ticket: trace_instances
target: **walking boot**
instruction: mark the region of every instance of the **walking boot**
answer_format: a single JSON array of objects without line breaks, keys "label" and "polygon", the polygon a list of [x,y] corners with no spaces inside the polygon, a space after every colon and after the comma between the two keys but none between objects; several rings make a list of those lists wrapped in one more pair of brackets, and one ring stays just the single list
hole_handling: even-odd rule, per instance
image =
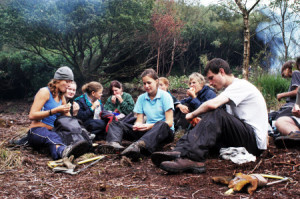
[{"label": "walking boot", "polygon": [[161,163],[160,166],[161,169],[170,173],[180,173],[185,172],[198,174],[203,173],[206,171],[205,164],[201,162],[199,162],[193,161],[189,159],[178,158],[174,161],[166,161]]},{"label": "walking boot", "polygon": [[97,153],[102,154],[118,154],[125,149],[124,148],[124,147],[117,142],[111,142],[101,145],[100,144],[97,150]]},{"label": "walking boot", "polygon": [[74,158],[76,158],[82,155],[87,152],[88,152],[90,146],[88,142],[84,140],[82,140],[70,145],[65,147],[63,151],[62,150],[61,158],[67,157],[71,157],[69,156],[74,155]]},{"label": "walking boot", "polygon": [[288,135],[284,136],[280,136],[276,138],[275,138],[274,142],[277,147],[280,148],[292,148],[300,146],[300,131],[291,131]]},{"label": "walking boot", "polygon": [[180,158],[180,156],[181,152],[175,151],[166,151],[164,152],[155,152],[151,155],[151,159],[154,165],[158,167],[160,166],[161,162],[168,161],[172,161],[178,158]]},{"label": "walking boot", "polygon": [[128,146],[121,154],[121,155],[126,156],[132,159],[133,161],[137,161],[141,156],[141,148],[145,148],[146,145],[144,141],[142,140],[138,140],[140,141],[137,141]]}]

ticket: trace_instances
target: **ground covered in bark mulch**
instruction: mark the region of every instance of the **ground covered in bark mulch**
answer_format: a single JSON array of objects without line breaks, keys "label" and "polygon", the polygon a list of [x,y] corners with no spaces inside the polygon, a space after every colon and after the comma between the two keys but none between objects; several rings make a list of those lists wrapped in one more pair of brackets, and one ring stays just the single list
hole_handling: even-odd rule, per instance
[{"label": "ground covered in bark mulch", "polygon": [[[211,176],[227,175],[230,176],[236,173],[241,172],[246,174],[255,173],[271,174],[290,177],[294,180],[290,182],[284,182],[267,187],[260,188],[254,193],[253,198],[300,198],[300,160],[299,149],[278,149],[274,146],[272,138],[270,138],[270,147],[255,162],[238,165],[226,160],[211,156],[206,162],[207,170],[205,174],[183,174],[171,175],[166,173],[153,165],[149,157],[145,157],[138,162],[131,163],[121,159],[118,155],[107,155],[106,158],[89,168],[76,175],[72,175],[61,173],[55,173],[47,166],[47,162],[51,160],[50,156],[34,151],[30,148],[11,147],[7,144],[8,140],[26,132],[30,123],[28,116],[31,103],[23,100],[10,102],[6,101],[0,101],[0,194],[0,198],[228,198],[223,193],[229,189],[224,185],[212,183]],[[232,194],[231,198],[246,198],[251,197],[245,191]],[[162,150],[168,150],[175,145],[175,142],[166,146]],[[78,168],[84,167],[84,165],[80,165]]]}]

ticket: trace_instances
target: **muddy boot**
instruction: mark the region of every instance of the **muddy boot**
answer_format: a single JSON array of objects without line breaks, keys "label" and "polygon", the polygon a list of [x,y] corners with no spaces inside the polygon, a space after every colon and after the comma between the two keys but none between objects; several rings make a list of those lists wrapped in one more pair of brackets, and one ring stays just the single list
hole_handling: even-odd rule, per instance
[{"label": "muddy boot", "polygon": [[144,141],[140,140],[141,141],[137,141],[128,146],[121,154],[121,155],[126,156],[130,158],[134,161],[138,161],[141,156],[141,148],[145,148],[146,145]]},{"label": "muddy boot", "polygon": [[124,148],[124,147],[117,142],[109,142],[111,143],[107,143],[99,146],[97,150],[97,153],[102,154],[118,154],[125,149]]},{"label": "muddy boot", "polygon": [[61,158],[67,157],[71,157],[69,156],[74,155],[74,158],[76,158],[82,155],[87,152],[88,152],[90,146],[88,142],[84,140],[77,142],[64,148],[64,149],[61,155]]},{"label": "muddy boot", "polygon": [[275,138],[274,142],[277,147],[280,148],[292,148],[300,146],[300,131],[293,131],[288,134],[289,135],[284,136],[280,136],[276,138]]},{"label": "muddy boot", "polygon": [[24,135],[18,139],[13,139],[9,141],[9,144],[13,146],[26,146],[30,145],[28,143],[28,137],[26,133],[25,135]]},{"label": "muddy boot", "polygon": [[160,166],[161,169],[166,171],[170,173],[180,173],[185,172],[199,174],[199,173],[203,173],[206,171],[205,164],[201,162],[199,162],[193,161],[189,159],[178,158],[174,161],[166,161],[161,163]]},{"label": "muddy boot", "polygon": [[167,151],[165,152],[155,152],[151,155],[151,159],[154,165],[156,165],[158,167],[160,166],[161,162],[168,161],[172,161],[178,158],[179,158],[181,153],[177,151]]}]

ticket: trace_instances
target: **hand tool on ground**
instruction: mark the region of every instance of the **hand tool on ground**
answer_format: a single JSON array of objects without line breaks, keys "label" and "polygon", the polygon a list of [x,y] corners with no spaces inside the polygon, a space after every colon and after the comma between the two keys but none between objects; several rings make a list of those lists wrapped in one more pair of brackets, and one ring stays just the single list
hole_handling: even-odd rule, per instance
[{"label": "hand tool on ground", "polygon": [[53,170],[55,172],[61,172],[73,175],[77,174],[86,169],[95,164],[105,157],[107,156],[103,155],[102,155],[100,156],[99,156],[85,160],[78,162],[79,165],[79,163],[82,164],[87,162],[94,161],[81,169],[77,170],[79,171],[74,171],[75,168],[58,167],[54,167]]},{"label": "hand tool on ground", "polygon": [[[292,179],[288,177],[284,177],[275,175],[261,174],[257,174],[245,175],[240,173],[235,175],[237,176],[229,182],[229,186],[227,187],[231,188],[225,192],[225,195],[229,195],[233,193],[235,191],[240,191],[245,185],[250,184],[250,185],[247,190],[250,195],[252,195],[257,188],[257,187],[268,186],[282,182],[287,181],[292,181]],[[267,181],[265,178],[279,179],[279,180],[267,183]]]},{"label": "hand tool on ground", "polygon": [[[60,160],[52,161],[48,161],[48,166],[53,169],[54,168],[58,166],[62,167],[64,166],[63,159],[58,159]],[[77,163],[78,165],[86,163],[92,161],[99,159],[105,158],[104,157],[104,155],[99,155],[101,156],[98,156],[84,160],[81,161]]]},{"label": "hand tool on ground", "polygon": [[275,175],[261,174],[259,174],[266,178],[278,179],[277,181],[269,182],[265,185],[268,186],[282,182],[287,181],[292,181],[292,178],[288,177],[284,177]]}]

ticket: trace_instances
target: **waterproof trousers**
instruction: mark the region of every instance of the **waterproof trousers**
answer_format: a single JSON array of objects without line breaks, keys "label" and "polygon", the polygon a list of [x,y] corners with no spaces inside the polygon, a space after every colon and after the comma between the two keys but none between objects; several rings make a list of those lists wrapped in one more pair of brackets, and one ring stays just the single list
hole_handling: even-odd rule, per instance
[{"label": "waterproof trousers", "polygon": [[186,114],[181,112],[179,108],[176,108],[174,112],[174,123],[175,131],[177,131],[179,129],[189,129],[187,128],[191,125],[190,124],[186,119],[185,120]]},{"label": "waterproof trousers", "polygon": [[[63,143],[61,138],[58,134],[53,131],[46,129],[48,128],[42,127],[34,127],[36,128],[31,128],[28,132],[28,144],[34,148],[38,148],[47,147],[49,150],[51,155],[54,160],[61,158],[62,153],[66,146]],[[56,146],[59,145],[58,147]]]},{"label": "waterproof trousers", "polygon": [[220,108],[209,112],[202,115],[202,120],[191,130],[187,133],[178,141],[174,150],[181,152],[181,157],[186,157],[192,160],[197,161],[204,161],[208,154],[209,150],[213,149],[217,150],[223,147],[245,147],[249,153],[251,153],[254,155],[258,155],[262,152],[257,147],[257,145],[254,131],[252,127],[234,116],[228,113],[224,110]]},{"label": "waterproof trousers", "polygon": [[86,120],[83,124],[86,129],[92,134],[95,134],[97,139],[100,140],[101,140],[105,139],[106,135],[105,129],[107,124],[104,120],[98,119],[88,119],[90,120]]},{"label": "waterproof trousers", "polygon": [[125,122],[119,121],[113,121],[110,125],[108,131],[106,139],[107,142],[116,142],[121,143],[122,139],[131,140],[135,141],[140,140],[144,141],[146,145],[146,149],[149,153],[153,153],[159,145],[169,143],[173,141],[174,137],[174,135],[173,130],[171,130],[167,123],[163,121],[159,121],[155,123],[155,124],[150,130],[146,131],[133,131],[132,128],[133,125]]}]

